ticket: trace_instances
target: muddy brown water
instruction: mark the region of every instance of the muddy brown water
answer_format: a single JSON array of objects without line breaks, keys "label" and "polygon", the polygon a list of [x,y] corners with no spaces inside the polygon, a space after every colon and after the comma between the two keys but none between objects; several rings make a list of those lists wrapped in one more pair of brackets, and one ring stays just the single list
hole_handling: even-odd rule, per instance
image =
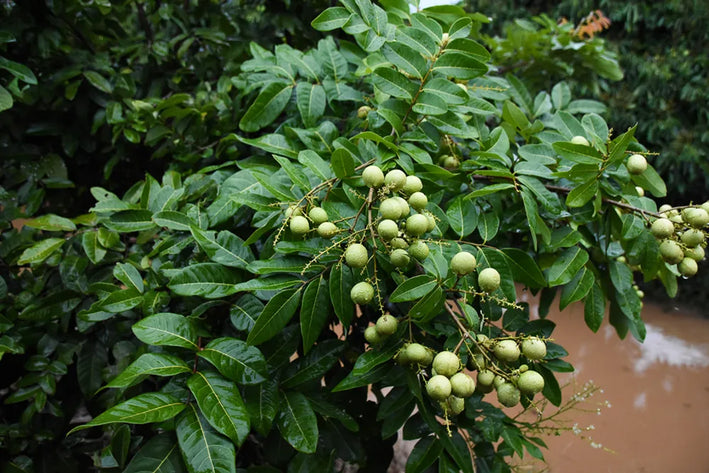
[{"label": "muddy brown water", "polygon": [[[575,304],[560,312],[552,310],[548,317],[558,324],[553,337],[569,351],[568,361],[576,367],[575,373],[559,375],[565,402],[591,382],[598,389],[593,395],[558,417],[565,428],[560,435],[541,435],[549,447],[545,452],[546,464],[535,461],[527,455],[518,462],[517,471],[524,473],[709,473],[709,320],[694,312],[646,304],[642,313],[648,329],[646,339],[642,345],[631,338],[620,340],[612,327],[605,322],[597,334],[585,327],[582,304]],[[399,445],[395,461],[389,472],[402,471],[413,441]],[[529,411],[523,415],[525,420],[532,420],[536,414]],[[545,416],[555,412],[552,405],[542,412]],[[490,402],[495,402],[494,392],[486,396]],[[508,415],[518,414],[516,410],[509,410]]]}]

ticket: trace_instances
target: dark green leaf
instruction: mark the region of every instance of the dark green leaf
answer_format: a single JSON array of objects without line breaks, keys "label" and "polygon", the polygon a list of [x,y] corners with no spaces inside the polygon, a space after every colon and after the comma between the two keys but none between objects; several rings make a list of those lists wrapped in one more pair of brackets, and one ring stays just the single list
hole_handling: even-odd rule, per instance
[{"label": "dark green leaf", "polygon": [[180,455],[179,447],[172,434],[164,433],[151,438],[138,452],[127,466],[123,473],[181,473],[185,471],[183,463]]},{"label": "dark green leaf", "polygon": [[433,277],[426,275],[420,275],[408,279],[399,285],[392,293],[389,298],[391,302],[402,302],[415,300],[421,298],[433,289],[438,283]]},{"label": "dark green leaf", "polygon": [[188,408],[178,420],[176,432],[183,459],[190,473],[236,473],[235,463],[236,459],[234,444],[224,437],[215,433],[204,419],[198,414],[195,406],[190,404]]},{"label": "dark green leaf", "polygon": [[354,284],[351,268],[343,264],[334,266],[331,270],[329,280],[329,285],[330,299],[336,315],[345,327],[349,327],[354,315],[354,305],[351,300],[350,296],[350,292]]},{"label": "dark green leaf", "polygon": [[524,284],[531,288],[538,288],[546,286],[546,280],[535,260],[525,252],[519,249],[513,248],[504,248],[502,251],[511,270],[515,280]]},{"label": "dark green leaf", "polygon": [[167,346],[173,346],[191,349],[196,351],[200,348],[197,344],[198,338],[197,332],[191,320],[181,315],[172,313],[157,313],[141,320],[132,326],[133,332],[138,339],[145,343],[150,345]]},{"label": "dark green leaf", "polygon": [[184,231],[189,231],[191,226],[196,224],[193,220],[184,213],[170,210],[165,210],[153,214],[152,218],[153,222],[157,225],[171,230]]},{"label": "dark green leaf", "polygon": [[296,289],[287,289],[282,291],[277,294],[267,303],[248,336],[247,341],[250,345],[257,345],[270,339],[282,330],[290,320],[295,313],[299,305],[302,292],[302,286]]},{"label": "dark green leaf", "polygon": [[62,238],[49,238],[38,242],[29,248],[25,249],[18,259],[17,264],[22,265],[26,264],[39,263],[43,261],[60,248],[61,248],[66,241]]},{"label": "dark green leaf", "polygon": [[134,289],[140,293],[144,293],[144,282],[138,270],[132,265],[128,263],[117,263],[113,270],[114,277],[120,281],[126,286]]},{"label": "dark green leaf", "polygon": [[264,381],[268,376],[268,370],[264,356],[259,349],[235,338],[223,337],[211,341],[197,355],[207,360],[218,369],[222,375],[240,384],[256,384]]},{"label": "dark green leaf", "polygon": [[293,85],[281,82],[272,82],[262,89],[256,99],[243,116],[239,123],[239,128],[245,132],[255,132],[268,125],[274,121],[281,113],[289,101],[292,94]]},{"label": "dark green leaf", "polygon": [[327,280],[322,274],[319,279],[315,280],[308,284],[303,294],[303,302],[301,306],[300,319],[300,323],[304,352],[306,355],[311,347],[317,340],[328,319],[330,312],[330,300]]},{"label": "dark green leaf", "polygon": [[377,68],[372,76],[374,86],[384,93],[394,97],[412,100],[419,88],[410,80],[402,74],[390,68]]},{"label": "dark green leaf", "polygon": [[76,225],[69,219],[52,214],[46,214],[46,215],[25,221],[23,225],[33,228],[49,231],[76,231]]},{"label": "dark green leaf", "polygon": [[242,239],[230,232],[225,230],[221,231],[215,236],[215,232],[202,230],[192,225],[190,230],[196,242],[212,261],[222,265],[244,269],[253,259],[253,255]]},{"label": "dark green leaf", "polygon": [[159,376],[174,376],[181,373],[191,372],[191,368],[181,359],[173,355],[156,353],[145,353],[128,366],[124,371],[105,386],[108,388],[124,388],[132,386],[138,383],[147,377],[152,375]]},{"label": "dark green leaf", "polygon": [[556,286],[565,284],[572,280],[581,268],[585,265],[589,258],[588,252],[576,246],[567,249],[560,254],[547,272],[547,279],[550,286]]},{"label": "dark green leaf", "polygon": [[302,393],[296,392],[285,392],[281,399],[281,408],[278,414],[276,421],[281,434],[286,441],[297,450],[304,453],[314,453],[316,449],[318,440],[318,428],[316,416],[306,397]]},{"label": "dark green leaf", "polygon": [[177,294],[185,296],[198,296],[211,299],[216,299],[231,295],[238,291],[235,287],[241,278],[236,271],[216,263],[201,263],[187,266],[171,277],[168,287]]},{"label": "dark green leaf", "polygon": [[441,455],[443,448],[441,444],[435,436],[429,436],[419,440],[414,447],[410,454],[406,464],[406,473],[420,473],[426,470]]},{"label": "dark green leaf", "polygon": [[474,203],[469,199],[459,196],[449,206],[446,212],[451,229],[462,238],[468,235],[474,231],[477,225],[478,219],[477,209]]}]

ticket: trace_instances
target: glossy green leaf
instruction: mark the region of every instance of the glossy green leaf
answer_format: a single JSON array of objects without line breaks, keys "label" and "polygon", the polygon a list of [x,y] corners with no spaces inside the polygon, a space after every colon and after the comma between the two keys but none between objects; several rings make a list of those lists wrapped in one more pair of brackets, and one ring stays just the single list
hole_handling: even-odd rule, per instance
[{"label": "glossy green leaf", "polygon": [[605,315],[606,305],[606,299],[602,289],[598,282],[594,282],[584,300],[584,319],[586,324],[593,332],[597,332],[601,325]]},{"label": "glossy green leaf", "polygon": [[579,144],[575,144],[568,142],[557,142],[553,144],[554,150],[562,157],[572,162],[585,164],[600,165],[602,161],[603,157],[595,148]]},{"label": "glossy green leaf", "polygon": [[6,88],[0,85],[0,112],[7,110],[12,108],[14,101],[12,95],[8,92]]},{"label": "glossy green leaf", "polygon": [[202,414],[216,430],[230,438],[237,446],[241,446],[250,430],[250,423],[247,411],[239,392],[232,383],[213,371],[197,371],[187,381],[187,385],[194,396],[200,408]]},{"label": "glossy green leaf", "polygon": [[265,381],[257,385],[253,385],[245,386],[243,390],[244,399],[251,421],[252,427],[259,433],[264,436],[268,435],[280,406],[280,402],[278,386],[278,380],[274,378],[270,378]]},{"label": "glossy green leaf", "polygon": [[106,388],[124,388],[132,386],[140,382],[148,376],[174,376],[181,373],[191,372],[191,368],[181,359],[173,355],[160,353],[144,353],[120,373],[119,375],[106,385]]},{"label": "glossy green leaf", "polygon": [[312,84],[304,82],[299,82],[296,87],[296,103],[303,121],[307,127],[314,126],[316,122],[324,113],[326,105],[326,93],[322,85],[318,84]]},{"label": "glossy green leaf", "polygon": [[290,365],[283,376],[281,382],[282,387],[293,388],[304,383],[321,378],[338,362],[339,356],[345,347],[340,340],[323,340],[306,355]]},{"label": "glossy green leaf", "polygon": [[85,71],[83,74],[86,79],[96,88],[101,91],[110,95],[113,91],[113,87],[109,81],[97,72],[93,71]]},{"label": "glossy green leaf", "polygon": [[142,210],[125,210],[114,213],[109,220],[105,222],[106,227],[112,230],[123,233],[137,232],[149,230],[156,228],[155,224],[152,219],[153,213],[148,210],[140,209]]},{"label": "glossy green leaf", "polygon": [[297,450],[304,453],[314,453],[317,447],[319,430],[316,416],[306,397],[302,393],[293,391],[283,393],[281,400],[280,409],[276,420],[279,430],[286,441]]},{"label": "glossy green leaf", "polygon": [[429,436],[421,439],[417,442],[407,460],[406,465],[406,473],[421,473],[424,471],[438,459],[441,454],[443,449],[442,445],[435,436]]},{"label": "glossy green leaf", "polygon": [[445,52],[436,62],[433,67],[433,70],[449,77],[462,80],[469,80],[480,76],[487,72],[487,66],[471,54],[453,51],[451,52]]},{"label": "glossy green leaf", "polygon": [[422,57],[420,53],[404,43],[393,42],[387,44],[382,50],[385,57],[401,71],[411,76],[421,79],[426,75],[428,68],[427,61]]},{"label": "glossy green leaf", "polygon": [[332,152],[331,161],[331,165],[336,177],[341,179],[353,175],[355,170],[355,163],[354,159],[349,151],[343,148],[339,148]]},{"label": "glossy green leaf", "polygon": [[516,248],[504,248],[502,251],[511,270],[515,281],[521,282],[529,287],[537,288],[546,286],[546,280],[541,270],[535,260],[526,252]]},{"label": "glossy green leaf", "polygon": [[189,231],[191,227],[197,223],[184,213],[170,210],[165,210],[153,214],[152,219],[156,225],[172,230],[183,231]]},{"label": "glossy green leaf", "polygon": [[389,298],[391,302],[402,302],[415,300],[421,298],[433,289],[438,283],[433,277],[426,275],[420,275],[408,279],[399,285],[391,294]]},{"label": "glossy green leaf", "polygon": [[236,473],[236,455],[234,445],[230,440],[214,432],[206,420],[198,414],[196,407],[191,403],[177,421],[176,433],[183,459],[190,473]]},{"label": "glossy green leaf", "polygon": [[199,348],[197,331],[190,319],[181,315],[172,313],[157,313],[139,321],[132,326],[132,330],[136,337],[143,342],[150,345],[181,347],[197,351]]},{"label": "glossy green leaf", "polygon": [[287,289],[282,291],[277,294],[267,303],[248,336],[247,341],[250,345],[257,345],[270,339],[282,330],[294,315],[300,303],[302,291],[302,286],[296,289]]},{"label": "glossy green leaf", "polygon": [[596,280],[594,273],[583,267],[570,282],[565,285],[561,293],[559,310],[563,310],[570,304],[584,298],[591,289]]},{"label": "glossy green leaf", "polygon": [[144,282],[138,270],[132,265],[128,263],[117,263],[113,270],[114,277],[120,281],[126,286],[134,289],[140,293],[143,293],[144,289]]},{"label": "glossy green leaf", "polygon": [[215,299],[225,297],[237,292],[235,286],[241,279],[236,271],[232,269],[216,263],[201,263],[187,266],[171,277],[168,287],[177,294],[185,296],[198,296],[210,299]]},{"label": "glossy green leaf", "polygon": [[292,94],[293,85],[281,82],[272,82],[263,88],[255,100],[244,114],[239,123],[239,128],[245,132],[255,132],[268,125],[274,121],[281,113],[288,103]]},{"label": "glossy green leaf", "polygon": [[451,228],[456,234],[462,238],[472,233],[476,228],[478,220],[478,213],[475,204],[470,200],[462,197],[458,197],[449,205],[446,214]]},{"label": "glossy green leaf", "polygon": [[346,24],[351,14],[348,10],[342,7],[332,7],[325,10],[312,21],[311,24],[313,28],[319,31],[329,31],[340,28]]},{"label": "glossy green leaf", "polygon": [[585,264],[589,258],[588,252],[581,248],[577,247],[572,247],[563,251],[556,259],[547,272],[547,279],[550,286],[556,286],[565,284],[571,281]]},{"label": "glossy green leaf", "polygon": [[336,315],[345,327],[349,327],[354,315],[354,305],[350,297],[350,292],[355,283],[352,274],[352,270],[344,264],[334,266],[331,270],[329,280],[329,289],[331,302]]},{"label": "glossy green leaf", "polygon": [[328,283],[322,274],[320,278],[309,283],[303,294],[303,300],[300,313],[300,323],[304,352],[306,354],[317,340],[326,324],[330,313],[330,301]]},{"label": "glossy green leaf", "polygon": [[25,221],[24,225],[29,227],[47,231],[76,231],[76,225],[69,219],[53,214],[46,214],[46,215]]},{"label": "glossy green leaf", "polygon": [[571,189],[566,199],[566,205],[572,208],[576,208],[581,207],[595,197],[598,191],[599,185],[598,180],[589,180],[582,183]]},{"label": "glossy green leaf", "polygon": [[32,246],[24,250],[17,262],[19,265],[40,263],[62,247],[66,240],[62,238],[50,238],[39,241]]},{"label": "glossy green leaf", "polygon": [[419,88],[405,76],[393,69],[387,68],[379,68],[374,71],[372,78],[375,87],[384,93],[394,97],[412,100]]},{"label": "glossy green leaf", "polygon": [[185,471],[183,463],[180,454],[179,446],[172,434],[166,433],[162,433],[151,438],[136,454],[123,472],[124,473],[181,473]]},{"label": "glossy green leaf", "polygon": [[199,246],[213,262],[226,266],[244,269],[253,259],[253,255],[242,239],[227,230],[220,231],[216,236],[215,232],[202,230],[197,227],[193,226],[190,229],[192,235]]},{"label": "glossy green leaf", "polygon": [[134,288],[130,288],[128,289],[115,291],[99,301],[98,306],[101,310],[108,312],[121,313],[136,307],[143,301],[143,295]]},{"label": "glossy green leaf", "polygon": [[268,376],[268,370],[264,356],[258,348],[249,345],[243,341],[228,337],[213,339],[197,355],[207,360],[218,369],[223,376],[240,384],[256,384],[264,381]]}]

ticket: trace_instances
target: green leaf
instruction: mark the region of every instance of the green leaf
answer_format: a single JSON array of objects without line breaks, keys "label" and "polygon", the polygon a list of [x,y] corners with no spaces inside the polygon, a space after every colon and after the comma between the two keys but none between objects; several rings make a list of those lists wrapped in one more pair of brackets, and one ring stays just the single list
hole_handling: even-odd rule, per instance
[{"label": "green leaf", "polygon": [[138,270],[132,265],[128,263],[117,263],[113,270],[114,277],[123,283],[127,287],[135,289],[140,293],[144,293],[144,282]]},{"label": "green leaf", "polygon": [[274,378],[270,378],[265,381],[257,385],[253,385],[245,386],[243,392],[245,403],[250,416],[252,427],[259,433],[265,437],[271,430],[272,424],[278,411],[279,403],[278,379]]},{"label": "green leaf", "polygon": [[548,269],[547,278],[549,286],[557,286],[565,284],[571,281],[586,263],[589,258],[588,252],[576,246],[567,249],[559,255],[552,266]]},{"label": "green leaf", "polygon": [[28,67],[24,65],[0,56],[0,68],[4,69],[20,80],[28,84],[33,85],[37,85],[37,80],[35,75]]},{"label": "green leaf", "polygon": [[421,55],[421,53],[402,43],[393,42],[385,45],[382,49],[382,51],[387,60],[388,60],[401,71],[409,75],[422,79],[426,74],[428,70],[428,66],[427,62]]},{"label": "green leaf", "polygon": [[265,358],[259,349],[235,338],[225,337],[215,339],[206,345],[197,355],[207,360],[218,369],[223,376],[240,384],[255,384],[260,383],[267,379],[269,373]]},{"label": "green leaf", "polygon": [[334,339],[320,341],[317,346],[305,356],[290,364],[282,378],[281,385],[286,388],[292,388],[317,379],[321,379],[339,360],[339,356],[346,346],[340,340]]},{"label": "green leaf", "polygon": [[170,210],[166,210],[155,213],[152,217],[153,222],[157,225],[171,230],[184,231],[189,231],[192,226],[197,225],[194,221],[184,213]]},{"label": "green leaf", "polygon": [[397,98],[402,98],[411,101],[418,91],[418,86],[402,74],[392,69],[384,67],[385,68],[377,68],[372,76],[374,86],[382,92]]},{"label": "green leaf", "polygon": [[342,7],[330,7],[317,16],[311,23],[313,28],[319,31],[329,31],[340,28],[346,24],[351,15],[349,11]]},{"label": "green leaf", "polygon": [[462,104],[466,102],[468,98],[468,93],[449,80],[438,77],[427,81],[424,87],[423,92],[436,95],[445,101],[445,103],[453,105],[456,104]]},{"label": "green leaf", "polygon": [[627,147],[634,139],[634,134],[637,128],[637,124],[619,136],[613,139],[610,145],[610,151],[607,163],[612,166],[625,160]]},{"label": "green leaf", "polygon": [[298,161],[309,169],[318,177],[323,180],[327,180],[334,176],[329,163],[322,159],[318,154],[311,150],[304,150],[297,155]]},{"label": "green leaf", "polygon": [[236,455],[234,445],[231,441],[215,433],[204,419],[198,413],[194,405],[190,404],[178,420],[176,432],[183,459],[190,473],[236,473]]},{"label": "green leaf", "polygon": [[143,300],[143,295],[134,288],[128,288],[130,289],[114,291],[98,302],[98,308],[106,312],[119,313],[127,311],[140,305]]},{"label": "green leaf", "polygon": [[283,135],[276,133],[262,135],[256,138],[250,139],[238,136],[236,138],[243,143],[263,150],[269,153],[273,153],[295,159],[299,154]]},{"label": "green leaf", "polygon": [[478,189],[467,195],[468,199],[476,198],[492,194],[506,190],[514,188],[514,185],[509,183],[499,183],[497,184],[490,184]]},{"label": "green leaf", "polygon": [[270,339],[280,332],[287,324],[295,313],[299,305],[302,291],[302,286],[296,289],[287,289],[282,291],[277,294],[267,303],[248,336],[247,341],[250,345],[257,345]]},{"label": "green leaf", "polygon": [[542,393],[551,403],[557,407],[561,405],[562,395],[560,387],[553,373],[541,364],[537,364],[534,369],[537,371],[543,376],[545,383]]},{"label": "green leaf", "polygon": [[432,57],[437,53],[438,47],[436,41],[426,32],[414,27],[401,27],[396,30],[395,35],[396,41],[407,45],[415,51],[419,51],[427,56]]},{"label": "green leaf", "polygon": [[49,231],[76,231],[76,225],[69,219],[52,214],[47,214],[40,217],[24,221],[24,225],[33,228]]},{"label": "green leaf", "polygon": [[109,81],[102,76],[98,72],[92,71],[85,71],[83,74],[86,79],[96,88],[101,91],[110,95],[113,91],[113,87]]},{"label": "green leaf", "polygon": [[179,446],[171,434],[167,433],[162,433],[151,438],[136,454],[123,472],[124,473],[184,473],[184,465],[180,456]]},{"label": "green leaf", "polygon": [[448,110],[447,102],[437,94],[430,93],[424,90],[424,91],[417,95],[415,104],[413,105],[412,110],[416,113],[427,115],[440,115],[445,114]]},{"label": "green leaf", "polygon": [[586,324],[593,332],[597,332],[601,325],[605,314],[606,303],[606,299],[602,289],[598,282],[594,282],[584,300],[584,319]]},{"label": "green leaf", "polygon": [[564,310],[568,305],[584,298],[591,289],[596,280],[594,273],[583,267],[569,283],[565,285],[562,291],[560,299],[560,310]]},{"label": "green leaf", "polygon": [[326,92],[322,85],[318,84],[312,84],[305,82],[299,82],[296,87],[296,103],[303,121],[306,127],[310,127],[314,126],[316,122],[324,113],[326,105]]},{"label": "green leaf", "polygon": [[248,247],[241,238],[226,230],[221,231],[215,236],[215,232],[202,230],[195,226],[189,227],[193,237],[199,246],[214,263],[236,268],[245,269],[254,258]]},{"label": "green leaf", "polygon": [[477,228],[481,238],[485,242],[492,240],[496,235],[499,229],[500,221],[497,213],[493,212],[486,212],[482,214],[482,218],[478,220]]},{"label": "green leaf", "polygon": [[136,337],[143,342],[150,345],[167,346],[173,346],[185,348],[196,351],[200,348],[197,343],[198,337],[197,332],[191,320],[181,315],[173,313],[157,313],[139,321],[132,326],[132,330]]},{"label": "green leaf", "polygon": [[104,412],[86,424],[78,426],[71,430],[67,435],[69,435],[77,431],[96,426],[117,423],[144,424],[162,422],[171,419],[181,412],[187,405],[169,394],[157,393],[145,393],[118,404]]},{"label": "green leaf", "polygon": [[332,152],[331,161],[331,165],[336,177],[341,179],[353,175],[355,171],[355,163],[354,159],[349,151],[343,148],[339,148]]},{"label": "green leaf", "polygon": [[540,288],[546,286],[546,280],[541,270],[534,259],[530,255],[524,251],[516,248],[504,248],[502,251],[511,270],[515,281],[520,282],[531,288]]},{"label": "green leaf", "polygon": [[575,144],[568,142],[557,142],[553,144],[553,149],[562,157],[572,162],[586,164],[601,165],[603,158],[602,154],[592,147],[579,144]]},{"label": "green leaf", "polygon": [[663,179],[652,166],[648,166],[646,170],[641,174],[631,175],[631,179],[635,185],[639,186],[648,191],[654,196],[659,198],[667,196],[667,188]]},{"label": "green leaf", "polygon": [[6,88],[0,85],[0,112],[7,110],[12,108],[14,102],[12,95],[8,92]]},{"label": "green leaf", "polygon": [[281,113],[288,103],[292,94],[293,85],[281,82],[272,82],[262,89],[254,102],[244,114],[239,123],[239,128],[245,132],[255,132],[268,125],[274,121]]},{"label": "green leaf", "polygon": [[442,445],[435,436],[429,436],[421,439],[417,442],[410,454],[406,464],[406,473],[422,473],[439,458],[443,450],[443,446]]},{"label": "green leaf", "polygon": [[106,388],[126,388],[134,385],[140,382],[148,376],[174,376],[181,373],[191,372],[191,368],[181,359],[173,355],[157,353],[145,353],[128,366],[119,375],[106,385]]},{"label": "green leaf", "polygon": [[330,312],[330,307],[328,282],[322,274],[320,278],[309,283],[304,292],[300,315],[300,323],[304,352],[306,355],[318,338],[328,319]]},{"label": "green leaf", "polygon": [[462,238],[472,233],[475,229],[477,225],[478,219],[477,209],[474,203],[469,199],[459,196],[450,204],[446,212],[451,229]]},{"label": "green leaf", "polygon": [[343,264],[332,267],[329,279],[329,285],[330,299],[336,315],[345,328],[349,326],[354,316],[354,305],[350,297],[350,292],[354,284],[351,268]]},{"label": "green leaf", "polygon": [[[248,280],[242,283],[236,284],[234,287],[235,292],[239,292],[246,291],[250,292],[255,291],[267,291],[278,290],[292,287],[297,284],[302,284],[303,280],[296,276],[286,275],[276,275],[269,277],[264,277]],[[258,274],[260,266],[257,260],[249,268]]]},{"label": "green leaf", "polygon": [[409,311],[408,315],[418,323],[425,323],[429,321],[434,317],[439,314],[443,307],[446,297],[441,287],[436,286],[413,305]]},{"label": "green leaf", "polygon": [[239,392],[231,382],[223,378],[219,374],[209,371],[198,371],[187,380],[187,385],[194,396],[203,415],[216,430],[227,436],[239,447],[244,442],[250,430],[250,423],[248,413]]},{"label": "green leaf", "polygon": [[487,72],[487,66],[470,54],[453,51],[451,52],[446,52],[434,63],[433,70],[449,77],[462,80],[469,80],[480,76]]},{"label": "green leaf", "polygon": [[319,433],[316,416],[306,397],[301,392],[285,392],[281,399],[281,407],[276,420],[279,430],[286,441],[297,450],[304,453],[314,453],[317,446]]},{"label": "green leaf", "polygon": [[389,298],[391,302],[399,302],[412,301],[421,298],[439,284],[436,279],[427,275],[420,275],[408,279],[399,285],[391,294]]},{"label": "green leaf", "polygon": [[234,288],[241,278],[235,270],[216,263],[201,263],[191,265],[184,268],[171,277],[168,287],[177,294],[185,296],[198,296],[211,299],[226,297],[238,291]]},{"label": "green leaf", "polygon": [[566,201],[566,205],[572,208],[576,208],[581,207],[595,197],[598,191],[599,185],[599,180],[588,180],[571,189],[571,190],[567,196]]},{"label": "green leaf", "polygon": [[23,251],[17,262],[18,265],[30,264],[42,262],[60,248],[61,248],[66,241],[62,238],[49,238],[38,242]]},{"label": "green leaf", "polygon": [[144,209],[139,210],[126,210],[117,212],[112,215],[109,220],[105,222],[106,227],[115,231],[125,233],[151,230],[155,228],[155,224],[152,219],[153,214],[150,210]]}]

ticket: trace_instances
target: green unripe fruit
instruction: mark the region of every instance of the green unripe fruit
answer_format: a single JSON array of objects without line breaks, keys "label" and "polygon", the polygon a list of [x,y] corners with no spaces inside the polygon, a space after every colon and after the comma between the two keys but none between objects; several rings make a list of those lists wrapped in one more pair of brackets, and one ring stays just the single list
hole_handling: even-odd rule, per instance
[{"label": "green unripe fruit", "polygon": [[313,207],[309,212],[309,216],[313,223],[318,224],[328,221],[328,215],[326,211],[320,207]]},{"label": "green unripe fruit", "polygon": [[503,377],[499,375],[497,375],[494,377],[493,384],[495,388],[496,388],[505,383],[507,383],[507,380]]},{"label": "green unripe fruit", "polygon": [[538,372],[529,370],[523,373],[521,373],[517,381],[517,386],[520,391],[525,394],[529,395],[533,395],[542,391],[544,387],[544,378]]},{"label": "green unripe fruit", "polygon": [[448,156],[444,159],[443,163],[443,167],[448,170],[457,170],[460,166],[460,162],[457,157],[452,156]]},{"label": "green unripe fruit", "polygon": [[361,244],[355,243],[349,245],[345,252],[345,260],[348,266],[355,268],[361,268],[367,265],[368,257],[368,253],[366,248]]},{"label": "green unripe fruit", "polygon": [[370,326],[365,329],[364,336],[366,341],[371,345],[378,344],[382,342],[383,340],[381,336],[377,331],[375,326]]},{"label": "green unripe fruit", "polygon": [[701,208],[705,210],[708,214],[709,212],[709,201],[704,202],[706,203],[701,204]]},{"label": "green unripe fruit", "polygon": [[638,186],[636,186],[635,189],[638,196],[643,197],[644,197],[645,193],[645,191],[642,187]]},{"label": "green unripe fruit", "polygon": [[499,403],[506,407],[513,407],[517,405],[520,401],[521,394],[519,389],[510,383],[504,383],[497,387],[497,397]]},{"label": "green unripe fruit", "polygon": [[689,247],[695,247],[699,245],[704,242],[704,234],[701,230],[695,229],[689,229],[683,233],[680,239],[682,243]]},{"label": "green unripe fruit", "polygon": [[642,173],[646,170],[648,165],[646,159],[643,155],[637,154],[632,154],[628,159],[626,166],[629,173],[637,175]]},{"label": "green unripe fruit", "polygon": [[298,206],[292,205],[286,209],[285,214],[286,218],[290,218],[294,216],[299,216],[303,215],[301,210]]},{"label": "green unripe fruit", "polygon": [[427,244],[420,240],[416,240],[410,245],[408,249],[408,253],[417,260],[422,261],[428,257],[430,250]]},{"label": "green unripe fruit", "polygon": [[476,260],[474,256],[470,253],[465,251],[461,251],[454,256],[451,260],[451,270],[455,273],[459,275],[465,275],[471,273],[475,268],[476,264]]},{"label": "green unripe fruit", "polygon": [[422,362],[420,363],[421,365],[426,367],[432,364],[433,359],[434,355],[432,350],[426,350],[426,356]]},{"label": "green unripe fruit", "polygon": [[492,293],[500,287],[501,280],[498,271],[493,268],[486,268],[479,272],[478,283],[482,290],[488,293]]},{"label": "green unripe fruit", "polygon": [[394,249],[390,254],[390,260],[393,265],[398,268],[402,268],[408,265],[410,261],[409,253],[406,250],[398,248],[400,249]]},{"label": "green unripe fruit", "polygon": [[398,220],[402,215],[402,208],[398,201],[394,198],[387,198],[380,203],[379,212],[382,217],[386,219],[394,220]]},{"label": "green unripe fruit", "polygon": [[398,323],[397,319],[393,316],[389,314],[383,314],[376,322],[376,329],[377,333],[384,337],[387,337],[397,332]]},{"label": "green unripe fruit", "polygon": [[402,190],[407,194],[410,195],[414,193],[422,190],[423,185],[421,180],[416,176],[406,176],[406,182]]},{"label": "green unripe fruit", "polygon": [[586,138],[582,136],[578,135],[572,138],[570,142],[573,144],[588,146],[590,145],[590,144]]},{"label": "green unripe fruit", "polygon": [[416,364],[426,364],[424,363],[428,358],[430,354],[427,349],[422,345],[418,343],[412,343],[405,346],[406,355],[410,362]]},{"label": "green unripe fruit", "polygon": [[410,208],[408,202],[404,199],[401,197],[397,196],[392,198],[398,202],[398,203],[401,209],[401,216],[402,218],[410,214]]},{"label": "green unripe fruit", "polygon": [[371,188],[376,188],[381,186],[384,182],[384,175],[382,171],[379,167],[374,165],[370,165],[363,170],[362,177],[364,184]]},{"label": "green unripe fruit", "polygon": [[476,353],[478,354],[471,355],[468,360],[467,364],[469,369],[474,370],[483,370],[486,366],[486,362],[485,357],[480,353]]},{"label": "green unripe fruit", "polygon": [[318,226],[317,231],[320,236],[327,239],[331,238],[337,234],[338,230],[337,226],[331,222],[323,222]]},{"label": "green unripe fruit", "polygon": [[659,218],[652,223],[650,230],[654,237],[658,239],[662,239],[667,238],[674,234],[674,226],[673,222],[666,218]]},{"label": "green unripe fruit", "polygon": [[352,287],[350,295],[351,295],[351,300],[356,304],[362,305],[371,302],[374,296],[374,289],[369,283],[365,282],[359,282]]},{"label": "green unripe fruit", "polygon": [[452,415],[457,415],[463,412],[465,405],[465,401],[459,397],[455,396],[456,395],[451,395],[446,402],[447,409],[444,408],[444,410],[448,410]]},{"label": "green unripe fruit", "polygon": [[397,237],[393,239],[392,238],[391,244],[392,248],[397,249],[405,249],[409,248],[409,244],[403,238]]},{"label": "green unripe fruit", "polygon": [[395,191],[402,190],[406,183],[406,174],[402,171],[398,169],[395,169],[388,172],[385,177],[384,181],[387,187]]},{"label": "green unripe fruit", "polygon": [[458,372],[451,377],[450,380],[453,395],[461,398],[465,398],[470,397],[474,393],[475,387],[475,383],[473,379],[467,374],[462,372]]},{"label": "green unripe fruit", "polygon": [[657,210],[661,213],[665,213],[670,211],[674,208],[670,205],[668,204],[664,204]]},{"label": "green unripe fruit", "polygon": [[424,193],[420,192],[415,192],[411,194],[408,200],[408,204],[416,210],[420,211],[426,207],[428,203],[427,197]]},{"label": "green unripe fruit", "polygon": [[450,381],[447,377],[440,375],[436,375],[429,379],[426,385],[426,390],[428,395],[433,399],[439,401],[443,401],[447,399],[450,395],[452,390]]},{"label": "green unripe fruit", "polygon": [[522,341],[521,346],[521,350],[525,357],[531,360],[542,360],[546,356],[547,350],[545,342],[537,337],[532,337],[526,339]]},{"label": "green unripe fruit", "polygon": [[486,394],[492,392],[495,388],[491,385],[488,386],[482,385],[478,383],[476,386],[476,391],[477,393]]},{"label": "green unripe fruit", "polygon": [[357,112],[357,116],[359,119],[363,119],[367,118],[368,114],[372,109],[368,106],[363,106],[359,107]]},{"label": "green unripe fruit", "polygon": [[667,263],[672,264],[676,264],[682,261],[684,254],[680,245],[676,242],[672,240],[663,240],[660,244],[659,248],[661,256]]},{"label": "green unripe fruit", "polygon": [[495,379],[495,375],[492,371],[488,370],[479,371],[477,376],[478,386],[492,386]]},{"label": "green unripe fruit", "polygon": [[292,216],[289,225],[291,232],[297,235],[304,235],[310,231],[310,225],[308,221],[305,217],[301,216]]},{"label": "green unripe fruit", "polygon": [[424,214],[427,218],[428,222],[427,232],[430,232],[434,230],[436,226],[436,221],[433,215],[429,212],[424,212]]},{"label": "green unripe fruit", "polygon": [[696,261],[701,261],[704,259],[705,255],[705,251],[703,247],[699,246],[693,248],[689,248],[684,251],[686,257],[688,257]]},{"label": "green unripe fruit", "polygon": [[698,270],[698,265],[696,261],[691,258],[687,257],[682,259],[682,260],[678,265],[678,270],[683,276],[688,277],[694,276]]},{"label": "green unripe fruit", "polygon": [[399,230],[398,226],[394,220],[388,219],[384,219],[378,224],[377,228],[379,236],[385,240],[389,241],[398,236]]},{"label": "green unripe fruit", "polygon": [[709,222],[709,213],[702,208],[688,208],[686,214],[683,211],[683,217],[686,222],[693,227],[700,229],[706,226]]},{"label": "green unripe fruit", "polygon": [[428,227],[428,221],[424,215],[420,214],[415,214],[407,218],[406,223],[406,233],[412,236],[417,237],[423,235],[426,231]]},{"label": "green unripe fruit", "polygon": [[495,343],[493,348],[493,352],[496,358],[501,361],[508,362],[514,362],[519,358],[520,354],[520,350],[517,344],[514,340],[500,340]]},{"label": "green unripe fruit", "polygon": [[529,370],[529,366],[526,364],[522,364],[518,369],[519,373],[523,373]]},{"label": "green unripe fruit", "polygon": [[406,349],[406,346],[405,346],[399,350],[395,355],[394,358],[396,362],[400,365],[405,366],[409,365],[411,362]]},{"label": "green unripe fruit", "polygon": [[459,371],[461,367],[460,360],[456,354],[448,351],[441,351],[433,358],[433,367],[439,375],[450,377]]}]

